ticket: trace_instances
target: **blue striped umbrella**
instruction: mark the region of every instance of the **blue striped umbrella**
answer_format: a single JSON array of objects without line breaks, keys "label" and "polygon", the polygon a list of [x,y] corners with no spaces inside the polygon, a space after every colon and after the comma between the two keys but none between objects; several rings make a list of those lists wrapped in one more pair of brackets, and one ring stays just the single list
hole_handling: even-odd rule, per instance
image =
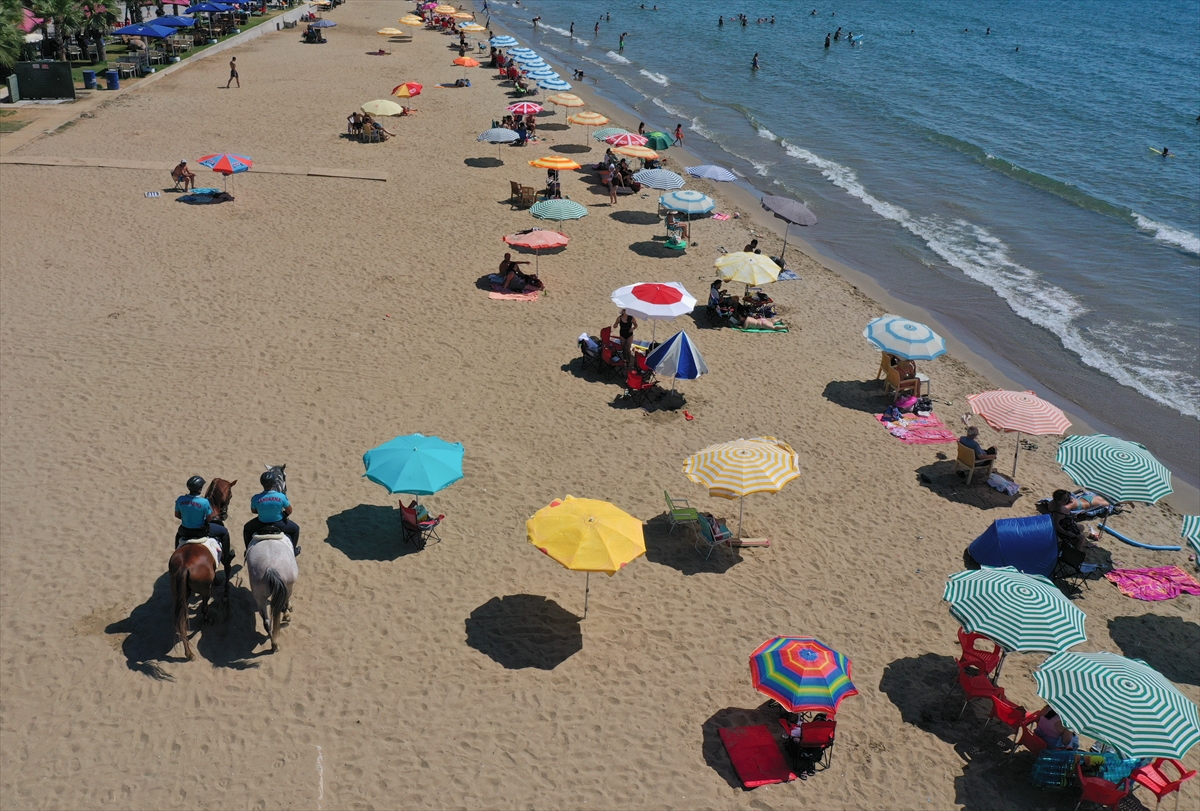
[{"label": "blue striped umbrella", "polygon": [[707,365],[692,341],[685,331],[680,331],[659,346],[647,356],[646,363],[658,374],[672,379],[672,392],[674,388],[674,381],[678,379],[693,380],[709,372]]},{"label": "blue striped umbrella", "polygon": [[415,495],[430,495],[463,478],[462,464],[464,451],[462,443],[449,443],[437,437],[427,437],[419,433],[394,438],[366,452],[363,457],[365,477],[385,487],[389,493],[409,493]]},{"label": "blue striped umbrella", "polygon": [[1106,435],[1070,435],[1060,445],[1056,459],[1063,469],[1077,484],[1095,491],[1114,501],[1134,501],[1155,503],[1173,491],[1170,472],[1142,445]]},{"label": "blue striped umbrella", "polygon": [[864,337],[880,350],[910,360],[932,360],[947,352],[944,339],[926,325],[889,314],[871,320],[863,331]]},{"label": "blue striped umbrella", "polygon": [[681,176],[668,170],[660,169],[648,169],[639,171],[633,175],[634,180],[645,186],[657,189],[668,190],[682,188],[685,182]]},{"label": "blue striped umbrella", "polygon": [[525,62],[520,64],[521,69],[525,72],[528,73],[538,70],[546,70],[551,69],[548,64],[539,58],[540,59]]},{"label": "blue striped umbrella", "polygon": [[513,46],[517,45],[517,40],[509,35],[492,37],[489,41],[492,46],[499,48],[510,48]]},{"label": "blue striped umbrella", "polygon": [[537,55],[532,49],[521,47],[523,48],[510,48],[508,55],[513,58],[524,55]]},{"label": "blue striped umbrella", "polygon": [[700,214],[712,211],[716,205],[715,201],[710,197],[698,191],[685,189],[670,192],[659,197],[659,203],[666,208],[688,214]]},{"label": "blue striped umbrella", "polygon": [[512,55],[513,60],[521,64],[543,62],[542,58],[536,53],[531,51],[527,53],[523,52],[510,51],[510,55]]},{"label": "blue striped umbrella", "polygon": [[737,176],[730,171],[721,167],[713,165],[701,165],[699,166],[687,167],[684,171],[693,176],[718,181],[728,182],[736,180]]},{"label": "blue striped umbrella", "polygon": [[548,66],[540,68],[526,72],[528,77],[538,81],[553,79],[561,79],[560,75]]},{"label": "blue striped umbrella", "polygon": [[567,82],[560,79],[547,79],[538,82],[539,87],[543,89],[555,91],[567,91],[572,89],[572,85]]},{"label": "blue striped umbrella", "polygon": [[1200,739],[1200,715],[1196,706],[1161,674],[1142,661],[1104,652],[1086,653],[1063,651],[1052,656],[1034,673],[1039,694],[1058,713],[1066,727],[1112,745],[1126,758],[1182,758]]}]

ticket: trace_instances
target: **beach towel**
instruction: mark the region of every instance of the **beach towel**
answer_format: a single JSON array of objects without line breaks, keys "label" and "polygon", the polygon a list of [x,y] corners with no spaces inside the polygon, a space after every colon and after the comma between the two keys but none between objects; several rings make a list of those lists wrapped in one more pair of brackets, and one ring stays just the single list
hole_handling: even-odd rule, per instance
[{"label": "beach towel", "polygon": [[789,767],[778,744],[766,725],[744,727],[720,728],[718,732],[737,774],[746,788],[751,788],[794,780],[798,777]]},{"label": "beach towel", "polygon": [[776,330],[756,328],[749,328],[738,326],[732,326],[731,329],[742,332],[751,333],[772,333],[785,334],[789,331],[786,327],[781,330]]},{"label": "beach towel", "polygon": [[785,269],[780,272],[776,281],[796,280],[800,280],[800,277],[794,271]]},{"label": "beach towel", "polygon": [[875,414],[875,419],[888,430],[891,434],[907,444],[937,444],[957,442],[958,436],[947,429],[934,413],[924,417],[909,413],[902,415],[902,419],[898,421],[889,420],[884,414]]},{"label": "beach towel", "polygon": [[715,213],[712,215],[712,219],[720,221],[730,220],[730,215],[722,213]]},{"label": "beach towel", "polygon": [[1147,601],[1158,601],[1172,599],[1182,594],[1200,595],[1200,584],[1178,566],[1166,566],[1164,567],[1137,569],[1116,569],[1105,574],[1105,577],[1117,585],[1122,594],[1132,598]]},{"label": "beach towel", "polygon": [[517,301],[537,301],[539,296],[540,291],[534,290],[530,292],[520,294],[509,292],[498,292],[494,291],[489,293],[489,298],[496,300]]}]

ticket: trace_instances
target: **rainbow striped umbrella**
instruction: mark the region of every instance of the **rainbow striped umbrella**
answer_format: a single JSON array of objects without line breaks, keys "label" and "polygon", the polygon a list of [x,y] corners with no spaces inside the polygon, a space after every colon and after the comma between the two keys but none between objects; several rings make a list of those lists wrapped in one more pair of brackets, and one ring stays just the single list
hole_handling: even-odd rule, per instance
[{"label": "rainbow striped umbrella", "polygon": [[771,493],[778,492],[786,483],[800,476],[797,453],[787,444],[772,437],[757,437],[716,444],[695,453],[685,461],[683,472],[691,481],[708,487],[710,496],[739,500],[739,525],[737,539],[741,540],[743,499],[747,495],[766,492]]},{"label": "rainbow striped umbrella", "polygon": [[1170,472],[1142,445],[1106,435],[1071,435],[1061,443],[1055,459],[1077,484],[1091,489],[1115,501],[1139,501],[1153,504],[1173,492]]},{"label": "rainbow striped umbrella", "polygon": [[852,662],[844,655],[830,648],[814,638],[796,637],[776,637],[764,643],[750,655],[749,660],[752,679],[755,688],[772,698],[790,712],[819,712],[836,713],[842,699],[859,693],[851,681]]},{"label": "rainbow striped umbrella", "polygon": [[967,396],[973,412],[982,416],[994,430],[1018,433],[1014,461],[1013,476],[1015,480],[1020,444],[1020,434],[1045,435],[1053,434],[1062,435],[1071,424],[1062,411],[1050,403],[1039,398],[1031,391],[1020,392],[1003,390],[994,390]]}]

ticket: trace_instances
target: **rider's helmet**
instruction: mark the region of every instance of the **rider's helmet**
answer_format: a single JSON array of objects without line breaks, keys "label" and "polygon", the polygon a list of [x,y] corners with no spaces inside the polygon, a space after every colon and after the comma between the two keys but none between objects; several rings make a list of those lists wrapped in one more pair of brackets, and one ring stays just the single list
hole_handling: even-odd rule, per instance
[{"label": "rider's helmet", "polygon": [[205,481],[202,477],[198,476],[193,476],[186,481],[186,486],[190,494],[195,495],[199,494],[205,485]]},{"label": "rider's helmet", "polygon": [[277,490],[279,486],[279,480],[277,472],[272,470],[263,472],[260,477],[260,484],[265,490]]}]

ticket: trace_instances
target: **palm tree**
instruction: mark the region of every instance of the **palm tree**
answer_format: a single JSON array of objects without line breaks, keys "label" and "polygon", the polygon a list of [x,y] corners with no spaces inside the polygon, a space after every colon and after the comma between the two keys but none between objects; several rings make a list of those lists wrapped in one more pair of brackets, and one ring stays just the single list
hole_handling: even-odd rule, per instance
[{"label": "palm tree", "polygon": [[96,43],[98,60],[104,62],[106,58],[104,35],[109,31],[118,26],[121,21],[114,6],[90,1],[80,3],[85,21],[84,25],[85,29],[82,33],[83,38],[90,39]]},{"label": "palm tree", "polygon": [[[33,11],[35,15],[42,18],[41,26],[44,37],[54,43],[55,59],[65,59],[66,39],[82,27],[84,20],[83,11],[77,0],[34,0]],[[53,38],[49,37],[48,28],[53,23],[54,33]]]},{"label": "palm tree", "polygon": [[24,43],[24,13],[22,4],[17,0],[0,0],[0,68],[9,71],[22,55]]}]

